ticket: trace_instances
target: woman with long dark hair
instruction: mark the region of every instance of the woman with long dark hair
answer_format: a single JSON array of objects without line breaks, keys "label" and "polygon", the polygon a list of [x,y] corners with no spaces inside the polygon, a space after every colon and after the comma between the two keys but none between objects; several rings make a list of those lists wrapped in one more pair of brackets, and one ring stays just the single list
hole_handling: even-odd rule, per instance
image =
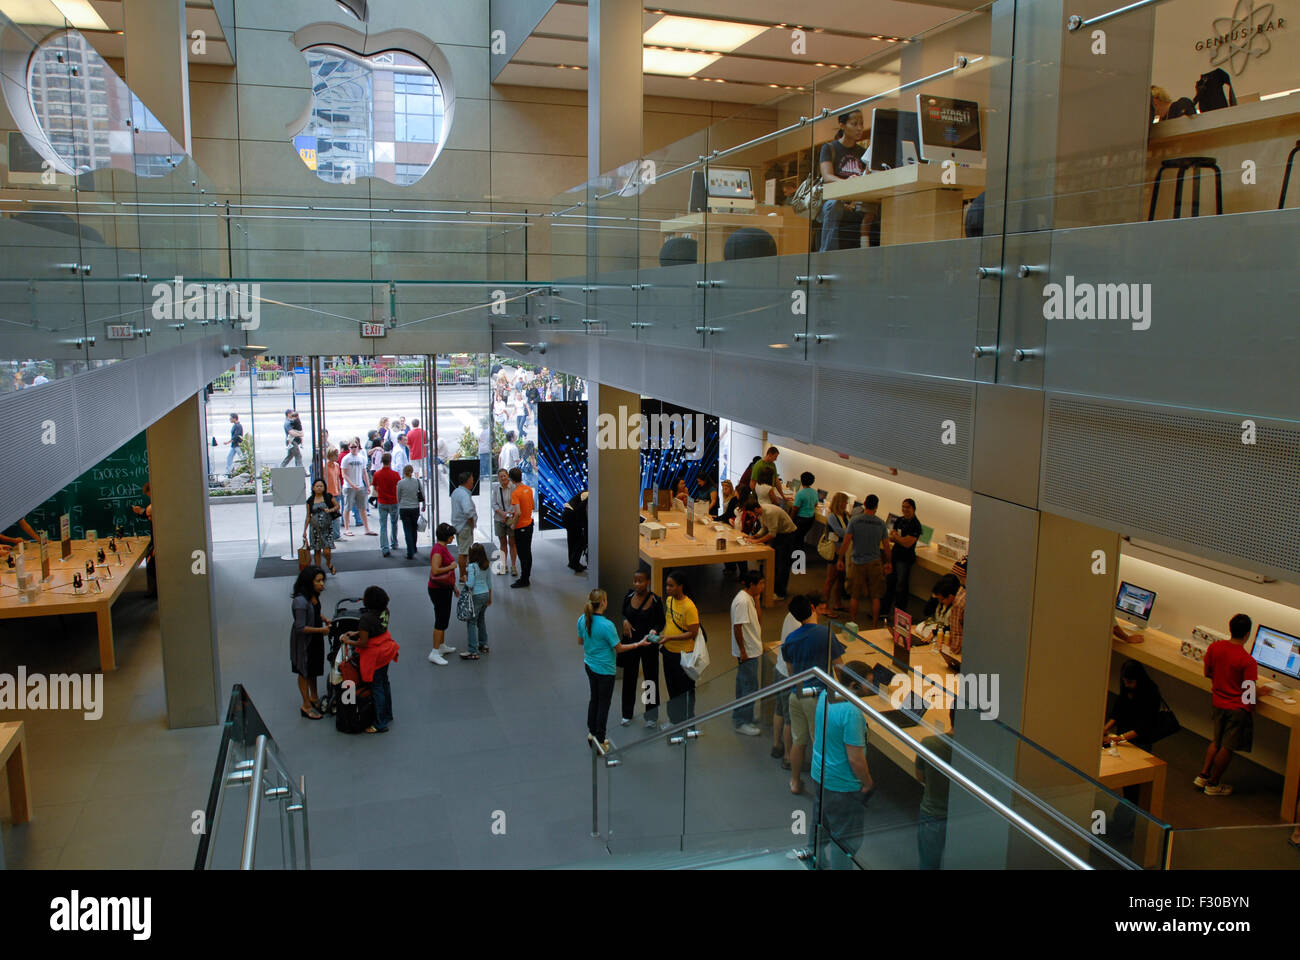
[{"label": "woman with long dark hair", "polygon": [[341,514],[341,510],[334,496],[328,491],[326,480],[318,478],[313,482],[311,495],[307,499],[303,533],[303,545],[312,549],[314,564],[319,567],[323,564],[331,574],[336,574],[331,555],[335,544],[334,525]]},{"label": "woman with long dark hair", "polygon": [[321,612],[320,595],[325,588],[326,574],[319,566],[309,565],[300,572],[294,584],[292,595],[293,626],[291,632],[290,655],[292,671],[298,676],[298,685],[302,700],[300,711],[302,717],[313,720],[322,719],[316,689],[316,681],[324,672],[324,636],[330,632],[330,621]]},{"label": "woman with long dark hair", "polygon": [[587,718],[589,739],[599,744],[606,753],[611,747],[606,735],[607,720],[614,689],[617,655],[647,646],[652,642],[644,638],[636,643],[620,643],[617,629],[605,615],[607,604],[607,593],[598,588],[591,591],[583,613],[577,621],[577,639],[584,648],[584,665],[589,681],[590,694]]},{"label": "woman with long dark hair", "polygon": [[[618,656],[618,665],[624,669],[621,696],[621,726],[631,724],[640,689],[638,674],[643,674],[645,682],[649,683],[652,699],[646,706],[644,714],[646,728],[657,727],[660,695],[658,651],[652,646],[626,652]],[[663,602],[650,588],[650,575],[646,569],[638,569],[633,575],[633,585],[622,601],[622,635],[627,641],[635,643],[663,632],[666,617]]]},{"label": "woman with long dark hair", "polygon": [[[1109,708],[1103,732],[1103,745],[1114,748],[1123,743],[1131,743],[1149,752],[1156,735],[1157,718],[1163,701],[1158,687],[1141,664],[1134,660],[1126,660],[1120,671],[1120,691]],[[1124,798],[1129,803],[1118,807],[1112,817],[1112,834],[1116,837],[1125,837],[1133,833],[1137,815],[1134,809],[1140,800],[1141,786],[1136,784],[1121,788]]]},{"label": "woman with long dark hair", "polygon": [[700,620],[697,608],[688,595],[688,586],[682,571],[672,571],[665,580],[665,624],[662,634],[664,640],[662,651],[664,676],[668,695],[667,709],[671,723],[680,723],[695,715],[695,681],[681,667],[681,655],[693,650],[700,631]]}]

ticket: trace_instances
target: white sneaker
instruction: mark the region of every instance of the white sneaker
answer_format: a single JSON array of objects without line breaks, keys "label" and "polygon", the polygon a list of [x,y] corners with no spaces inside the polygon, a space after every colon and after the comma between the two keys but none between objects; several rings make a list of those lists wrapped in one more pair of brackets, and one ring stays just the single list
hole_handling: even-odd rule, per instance
[{"label": "white sneaker", "polygon": [[441,654],[439,650],[433,650],[429,655],[427,659],[431,662],[438,665],[447,665],[448,661]]},{"label": "white sneaker", "polygon": [[624,727],[628,726],[632,723],[632,719],[624,717],[620,719],[620,726]]},{"label": "white sneaker", "polygon": [[1204,777],[1198,774],[1193,781],[1193,785],[1198,788],[1203,788],[1208,785],[1209,781]]},{"label": "white sneaker", "polygon": [[759,727],[751,723],[746,723],[740,725],[735,728],[735,732],[738,734],[751,737],[760,735],[762,731]]},{"label": "white sneaker", "polygon": [[447,644],[445,644],[437,649],[442,653],[453,653],[457,652],[457,648]]},{"label": "white sneaker", "polygon": [[653,719],[646,719],[643,726],[647,729],[658,729],[658,722]]},{"label": "white sneaker", "polygon": [[1204,795],[1209,796],[1229,796],[1233,791],[1232,786],[1225,784],[1207,784],[1204,789]]}]

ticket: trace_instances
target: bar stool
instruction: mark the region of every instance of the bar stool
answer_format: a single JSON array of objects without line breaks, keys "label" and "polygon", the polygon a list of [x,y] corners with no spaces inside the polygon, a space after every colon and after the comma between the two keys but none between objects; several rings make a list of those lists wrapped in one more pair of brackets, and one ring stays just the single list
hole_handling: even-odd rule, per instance
[{"label": "bar stool", "polygon": [[1300,151],[1300,140],[1298,140],[1295,147],[1288,154],[1278,206],[1279,210],[1284,208],[1294,156]]},{"label": "bar stool", "polygon": [[1200,182],[1202,169],[1213,169],[1215,177],[1216,214],[1223,214],[1221,171],[1214,157],[1173,157],[1163,160],[1154,182],[1148,221],[1154,220],[1161,177],[1167,169],[1176,170],[1175,193],[1173,208],[1173,218],[1181,218],[1184,176],[1189,169],[1193,171],[1193,195],[1191,203],[1191,217],[1200,216]]}]

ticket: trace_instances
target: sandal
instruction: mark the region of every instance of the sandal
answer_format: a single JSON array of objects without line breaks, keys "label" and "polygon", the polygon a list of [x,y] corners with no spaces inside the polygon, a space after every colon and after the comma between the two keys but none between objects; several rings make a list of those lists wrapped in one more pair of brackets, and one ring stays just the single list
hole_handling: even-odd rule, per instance
[{"label": "sandal", "polygon": [[468,652],[461,652],[459,655],[460,659],[465,660],[477,660],[481,658],[478,653]]},{"label": "sandal", "polygon": [[324,717],[313,707],[310,711],[300,707],[300,715],[304,718],[312,720],[319,720]]},{"label": "sandal", "polygon": [[328,569],[331,575],[337,575],[337,572],[332,562],[327,565],[327,569]]},{"label": "sandal", "polygon": [[363,732],[367,734],[375,734],[380,732],[377,728],[372,725],[366,728]]}]

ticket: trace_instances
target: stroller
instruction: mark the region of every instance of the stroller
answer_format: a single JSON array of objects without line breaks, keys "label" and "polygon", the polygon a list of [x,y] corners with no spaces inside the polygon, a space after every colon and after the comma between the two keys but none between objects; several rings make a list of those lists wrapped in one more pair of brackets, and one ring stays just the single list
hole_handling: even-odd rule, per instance
[{"label": "stroller", "polygon": [[330,671],[327,690],[321,702],[321,713],[336,716],[336,729],[342,732],[353,733],[362,731],[374,721],[374,708],[369,684],[362,682],[358,658],[354,649],[342,643],[342,636],[358,629],[363,608],[361,598],[341,598],[336,606],[331,625],[329,657]]}]

